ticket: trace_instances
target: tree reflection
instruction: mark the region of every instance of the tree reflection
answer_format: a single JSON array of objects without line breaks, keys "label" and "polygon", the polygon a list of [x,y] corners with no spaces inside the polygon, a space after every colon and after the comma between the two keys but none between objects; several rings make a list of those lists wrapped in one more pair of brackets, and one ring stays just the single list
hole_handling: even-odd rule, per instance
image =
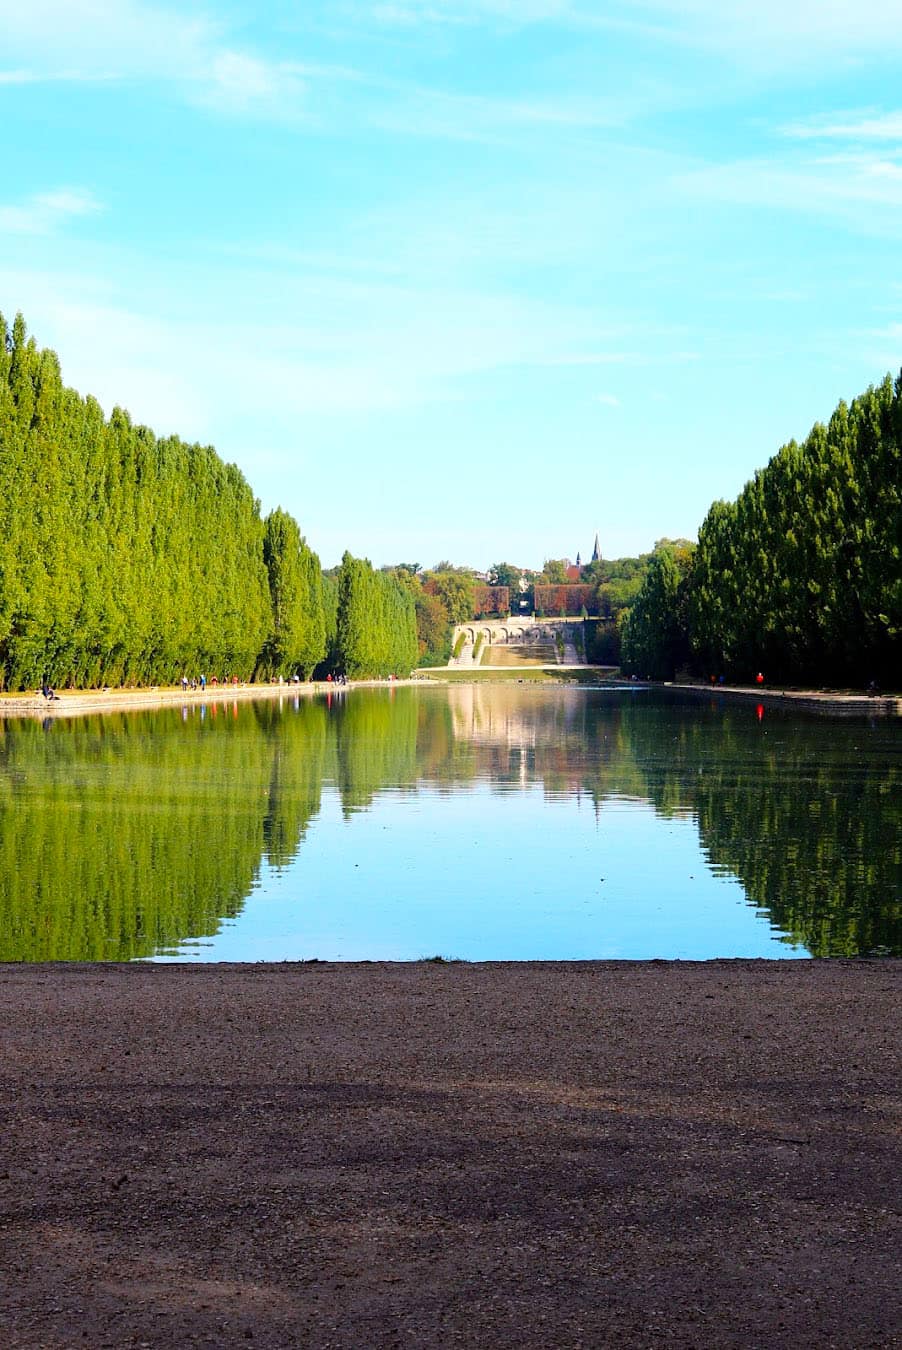
[{"label": "tree reflection", "polygon": [[900,778],[897,727],[756,715],[756,709],[682,702],[674,698],[512,684],[435,690],[353,691],[330,700],[305,697],[221,707],[203,719],[200,707],[55,722],[47,735],[39,722],[0,721],[0,958],[5,960],[128,959],[168,950],[189,939],[201,941],[238,913],[265,863],[280,870],[297,859],[326,784],[334,784],[346,817],[368,809],[381,792],[459,791],[478,781],[502,792],[539,783],[548,795],[588,794],[599,811],[612,799],[647,800],[662,817],[692,816],[710,865],[739,879],[750,902],[790,939],[817,955],[852,955],[883,949],[900,953]]}]

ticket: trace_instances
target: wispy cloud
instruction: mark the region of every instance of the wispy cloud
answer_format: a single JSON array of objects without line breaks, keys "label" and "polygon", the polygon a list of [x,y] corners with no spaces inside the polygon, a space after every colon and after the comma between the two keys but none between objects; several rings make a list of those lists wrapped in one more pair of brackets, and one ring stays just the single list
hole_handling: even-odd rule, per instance
[{"label": "wispy cloud", "polygon": [[[790,209],[812,209],[858,222],[864,229],[899,235],[898,213],[902,205],[902,110],[865,109],[809,117],[784,125],[780,130],[785,142],[796,142],[799,148],[788,161],[788,171],[796,185],[788,184]],[[767,195],[768,183],[761,183]]]},{"label": "wispy cloud", "polygon": [[845,67],[864,54],[889,60],[902,49],[902,34],[897,0],[794,0],[789,4],[780,0],[678,0],[625,0],[625,8],[635,13],[643,13],[666,25],[667,35],[677,41],[726,54],[738,64],[779,70],[802,67],[827,60]]},{"label": "wispy cloud", "polygon": [[303,109],[307,86],[292,63],[271,63],[245,53],[225,50],[217,53],[202,72],[191,94],[194,101],[229,114],[264,114],[281,118],[297,117]]},{"label": "wispy cloud", "polygon": [[395,84],[384,89],[385,97],[371,106],[368,116],[372,124],[404,135],[439,137],[455,140],[496,140],[509,135],[547,131],[551,133],[621,127],[644,106],[641,90],[628,98],[608,98],[567,94],[514,97],[467,94],[439,89]]},{"label": "wispy cloud", "polygon": [[889,339],[902,344],[902,322],[893,322],[881,329],[875,330],[869,335],[876,337]]},{"label": "wispy cloud", "polygon": [[25,85],[38,82],[44,78],[32,71],[23,69],[13,70],[0,71],[0,86],[7,85]]},{"label": "wispy cloud", "polygon": [[902,165],[894,157],[863,152],[802,158],[760,157],[707,166],[681,175],[679,185],[695,199],[708,198],[735,205],[745,205],[780,211],[832,217],[861,232],[902,238]]},{"label": "wispy cloud", "polygon": [[501,20],[521,26],[541,21],[567,19],[573,15],[574,7],[570,0],[370,0],[367,4],[359,1],[351,6],[358,14],[364,12],[377,22],[394,25],[437,24],[455,25],[474,24],[490,19]]},{"label": "wispy cloud", "polygon": [[896,142],[902,145],[902,111],[883,111],[871,110],[825,115],[791,123],[781,129],[786,137],[802,140],[838,140],[864,142],[880,141]]},{"label": "wispy cloud", "polygon": [[[662,338],[673,338],[674,334],[671,328],[646,324],[641,326],[641,334],[646,344],[645,350],[592,351],[551,356],[543,360],[541,364],[553,367],[601,367],[614,365],[632,367],[680,365],[697,361],[699,356],[698,352],[675,350],[657,345]],[[619,331],[619,337],[634,338],[638,335],[627,326]]]},{"label": "wispy cloud", "polygon": [[419,25],[468,26],[493,23],[514,27],[551,23],[578,29],[619,28],[651,38],[728,54],[741,64],[793,66],[829,56],[844,64],[865,53],[888,55],[902,48],[897,0],[797,0],[780,0],[656,0],[608,0],[600,5],[589,0],[345,0],[344,8],[371,22],[410,28]]},{"label": "wispy cloud", "polygon": [[111,75],[125,77],[155,72],[166,77],[192,69],[203,55],[209,56],[222,42],[221,29],[209,20],[133,0],[121,0],[113,6],[101,0],[32,0],[28,6],[4,5],[4,46],[7,56],[26,56],[26,68],[33,73],[60,71],[81,72],[84,77]]},{"label": "wispy cloud", "polygon": [[133,0],[120,0],[113,6],[103,0],[32,0],[28,5],[3,7],[5,59],[21,63],[0,76],[0,83],[12,85],[48,80],[87,82],[143,80],[175,88],[185,99],[225,112],[286,115],[304,96],[305,84],[293,62],[271,60],[234,43],[225,24],[202,15]]},{"label": "wispy cloud", "polygon": [[606,392],[602,392],[595,395],[594,401],[602,405],[613,408],[619,408],[621,405],[621,401],[616,395]]},{"label": "wispy cloud", "polygon": [[48,235],[69,219],[91,215],[101,210],[101,205],[90,192],[80,188],[62,187],[49,192],[38,194],[21,203],[0,205],[0,233],[33,234]]}]

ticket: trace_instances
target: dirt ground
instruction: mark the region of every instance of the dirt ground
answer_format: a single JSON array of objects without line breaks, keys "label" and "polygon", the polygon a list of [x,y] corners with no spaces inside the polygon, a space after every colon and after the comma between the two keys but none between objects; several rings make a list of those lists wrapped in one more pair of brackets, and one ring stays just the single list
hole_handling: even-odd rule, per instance
[{"label": "dirt ground", "polygon": [[6,1347],[241,1345],[330,1347],[511,1346],[883,1347],[900,1344],[899,988],[902,962],[738,962],[662,963],[1,967],[0,1344]]}]

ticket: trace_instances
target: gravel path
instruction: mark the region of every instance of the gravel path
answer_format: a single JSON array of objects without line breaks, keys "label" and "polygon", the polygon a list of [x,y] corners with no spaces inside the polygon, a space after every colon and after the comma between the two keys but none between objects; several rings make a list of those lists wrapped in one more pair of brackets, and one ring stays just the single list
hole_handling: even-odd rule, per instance
[{"label": "gravel path", "polygon": [[886,1347],[900,1344],[898,991],[902,961],[477,965],[1,966],[3,1159],[0,1168],[0,1343],[5,1347],[244,1345],[284,1347],[511,1346]]}]

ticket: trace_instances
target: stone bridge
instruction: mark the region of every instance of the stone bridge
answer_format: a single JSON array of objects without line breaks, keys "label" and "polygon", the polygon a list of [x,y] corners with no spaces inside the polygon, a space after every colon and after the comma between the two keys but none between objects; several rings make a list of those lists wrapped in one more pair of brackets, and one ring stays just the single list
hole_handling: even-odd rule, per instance
[{"label": "stone bridge", "polygon": [[[548,663],[583,664],[583,645],[580,635],[583,620],[577,619],[512,617],[506,620],[476,620],[455,626],[452,640],[452,652],[458,645],[459,639],[463,636],[463,644],[457,657],[451,656],[449,666],[474,665],[475,648],[481,637],[484,646],[508,645],[547,645],[550,649]],[[559,636],[563,641],[564,650],[562,659],[558,647]]]}]

